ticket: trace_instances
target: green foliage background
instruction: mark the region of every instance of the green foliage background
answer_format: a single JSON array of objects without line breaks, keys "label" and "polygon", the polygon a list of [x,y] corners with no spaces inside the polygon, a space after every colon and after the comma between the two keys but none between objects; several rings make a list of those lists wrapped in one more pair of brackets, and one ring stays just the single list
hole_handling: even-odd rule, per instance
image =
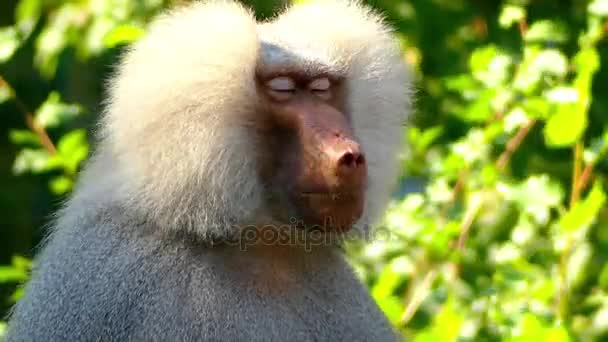
[{"label": "green foliage background", "polygon": [[[407,146],[403,150],[403,179],[374,243],[348,245],[351,261],[385,313],[409,341],[491,340],[525,341],[531,340],[580,341],[608,340],[608,210],[606,204],[608,162],[608,0],[380,0],[367,2],[385,13],[402,42],[404,58],[414,66],[416,77],[416,116],[407,128]],[[17,285],[25,280],[49,216],[70,191],[82,161],[88,156],[91,131],[103,97],[104,83],[124,46],[142,35],[152,16],[178,0],[3,0],[0,9],[0,316],[21,296]],[[246,1],[262,17],[270,16],[283,1]],[[6,326],[0,322],[0,339]]]}]

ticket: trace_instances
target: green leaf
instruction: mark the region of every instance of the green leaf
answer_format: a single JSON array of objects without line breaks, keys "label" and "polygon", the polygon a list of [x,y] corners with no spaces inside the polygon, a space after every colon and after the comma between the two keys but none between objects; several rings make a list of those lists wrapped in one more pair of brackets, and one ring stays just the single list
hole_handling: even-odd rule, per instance
[{"label": "green leaf", "polygon": [[61,52],[65,49],[68,44],[67,24],[60,24],[52,23],[46,26],[38,36],[36,42],[36,47],[34,59],[34,63],[43,76],[50,78],[54,76],[57,68]]},{"label": "green leaf", "polygon": [[112,48],[117,46],[131,43],[137,40],[143,36],[145,32],[142,28],[131,25],[121,25],[116,27],[104,37],[104,45],[108,48]]},{"label": "green leaf", "polygon": [[474,77],[488,87],[494,87],[506,81],[510,77],[512,61],[510,56],[502,52],[494,44],[476,49],[473,53],[469,61],[469,66]]},{"label": "green leaf", "polygon": [[536,54],[532,63],[531,67],[535,69],[541,73],[560,77],[564,77],[568,71],[568,59],[564,53],[556,49],[543,49]]},{"label": "green leaf", "polygon": [[462,74],[455,76],[449,77],[445,79],[445,83],[446,89],[451,90],[449,91],[459,92],[463,93],[469,91],[477,91],[480,87],[479,83],[474,80],[469,74]]},{"label": "green leaf", "polygon": [[591,224],[596,218],[600,210],[606,201],[606,195],[600,183],[596,183],[587,197],[583,200],[577,203],[563,216],[559,219],[559,225],[562,230],[569,232],[583,228]]},{"label": "green leaf", "polygon": [[395,290],[401,282],[401,275],[393,270],[392,267],[386,267],[379,276],[378,280],[372,289],[372,296],[377,299],[380,299],[392,295]]},{"label": "green leaf", "polygon": [[408,129],[408,141],[412,146],[416,152],[420,153],[424,153],[427,149],[436,139],[440,137],[443,132],[443,128],[439,126],[435,126],[422,131],[418,127],[413,127]]},{"label": "green leaf", "polygon": [[78,129],[73,131],[72,131],[62,137],[59,142],[57,146],[58,148],[58,152],[66,156],[71,154],[80,147],[86,143],[86,130],[82,129]]},{"label": "green leaf", "polygon": [[60,176],[52,179],[49,184],[50,186],[51,191],[56,195],[62,195],[69,192],[73,187],[73,181],[69,178],[65,176]]},{"label": "green leaf", "polygon": [[22,130],[14,129],[9,131],[9,138],[11,142],[17,145],[26,145],[34,147],[41,147],[40,141],[37,135],[29,130]]},{"label": "green leaf", "polygon": [[608,263],[607,263],[603,265],[602,270],[598,278],[598,283],[600,286],[604,291],[608,290]]},{"label": "green leaf", "polygon": [[0,29],[0,64],[6,62],[10,59],[20,46],[21,43],[19,37],[18,33],[15,27],[9,26],[11,27],[5,27]]},{"label": "green leaf", "polygon": [[524,49],[524,57],[518,68],[514,78],[513,85],[514,88],[521,91],[527,96],[531,96],[536,88],[541,79],[542,74],[542,70],[539,70],[537,62],[537,56],[541,53],[541,49],[535,46],[526,46]]},{"label": "green leaf", "polygon": [[11,266],[0,266],[0,283],[15,282],[19,282],[23,281],[27,279],[28,274],[26,270],[21,269]]},{"label": "green leaf", "polygon": [[517,330],[516,329],[517,335],[510,339],[506,339],[506,341],[517,342],[540,341],[563,342],[567,342],[571,340],[566,329],[560,326],[552,326],[546,323],[532,313],[526,313],[521,321]]},{"label": "green leaf", "polygon": [[19,30],[24,38],[28,37],[32,32],[38,22],[41,15],[42,7],[42,0],[20,0],[15,11],[15,19]]},{"label": "green leaf", "polygon": [[565,26],[562,24],[554,21],[548,20],[541,20],[532,24],[526,33],[524,37],[526,42],[535,42],[539,43],[546,42],[551,42],[562,43],[568,41],[568,33]]},{"label": "green leaf", "polygon": [[13,266],[20,269],[27,270],[31,269],[32,265],[32,261],[28,258],[16,255],[11,258],[11,262]]},{"label": "green leaf", "polygon": [[438,337],[438,341],[457,341],[459,336],[461,327],[464,320],[462,313],[456,308],[454,301],[450,300],[444,305],[435,318],[434,321],[435,330]]},{"label": "green leaf", "polygon": [[574,88],[571,92],[576,91],[577,98],[575,102],[565,103],[560,103],[557,108],[557,113],[549,119],[544,131],[544,135],[547,146],[559,148],[570,146],[581,138],[588,124],[588,110],[591,99],[591,88],[593,76],[600,66],[599,56],[596,50],[592,48],[582,49],[575,57],[574,62],[577,68],[577,75],[574,81]]},{"label": "green leaf", "polygon": [[372,288],[372,296],[392,323],[398,323],[404,310],[404,305],[401,299],[395,296],[395,290],[402,282],[402,278],[400,273],[394,271],[392,267],[389,266],[384,268],[375,284]]},{"label": "green leaf", "polygon": [[54,128],[68,121],[82,113],[81,109],[78,105],[68,104],[61,102],[61,98],[58,92],[53,91],[37,111],[35,116],[38,123],[46,128]]},{"label": "green leaf", "polygon": [[494,89],[488,88],[477,95],[473,102],[470,103],[463,111],[455,112],[454,114],[466,122],[471,123],[481,123],[485,122],[493,116],[492,105],[492,100],[494,99],[496,92]]},{"label": "green leaf", "polygon": [[82,129],[78,129],[67,134],[60,139],[58,145],[58,153],[62,156],[64,165],[68,173],[75,174],[80,164],[88,156],[88,146],[86,130]]},{"label": "green leaf", "polygon": [[474,74],[485,71],[488,67],[493,58],[498,55],[498,48],[494,45],[490,45],[475,49],[471,55],[469,62],[469,67]]},{"label": "green leaf", "polygon": [[546,124],[543,132],[546,145],[553,148],[562,148],[571,146],[579,140],[583,134],[587,126],[587,117],[586,112],[577,111],[577,104],[567,103],[569,104],[559,104],[557,108],[557,113],[550,117]]},{"label": "green leaf", "polygon": [[545,119],[550,116],[550,112],[551,106],[548,101],[544,98],[539,96],[532,96],[526,98],[524,102],[524,108],[527,115],[531,118],[541,119]]},{"label": "green leaf", "polygon": [[587,48],[578,52],[574,58],[574,63],[579,74],[589,75],[595,73],[599,69],[600,65],[600,58],[599,54],[597,50],[593,48]]},{"label": "green leaf", "polygon": [[113,30],[117,23],[113,19],[103,16],[94,19],[92,23],[88,27],[84,39],[80,41],[78,53],[80,57],[85,59],[93,55],[97,55],[106,48],[104,38]]},{"label": "green leaf", "polygon": [[48,152],[42,149],[22,149],[18,154],[14,162],[13,167],[13,172],[18,175],[23,174],[27,172],[37,173],[41,173],[47,170],[47,162],[49,158]]},{"label": "green leaf", "polygon": [[522,183],[512,187],[505,185],[501,186],[500,190],[503,195],[507,199],[514,202],[519,207],[522,212],[527,214],[534,218],[536,223],[541,224],[546,224],[550,218],[550,209],[556,208],[562,203],[564,196],[564,192],[561,183],[551,178],[549,175],[544,174],[542,175],[531,175]]},{"label": "green leaf", "polygon": [[579,288],[588,279],[591,274],[588,272],[587,267],[590,261],[592,254],[592,248],[589,243],[586,242],[577,244],[573,252],[569,255],[566,269],[567,271],[567,285],[570,291],[573,291]]}]

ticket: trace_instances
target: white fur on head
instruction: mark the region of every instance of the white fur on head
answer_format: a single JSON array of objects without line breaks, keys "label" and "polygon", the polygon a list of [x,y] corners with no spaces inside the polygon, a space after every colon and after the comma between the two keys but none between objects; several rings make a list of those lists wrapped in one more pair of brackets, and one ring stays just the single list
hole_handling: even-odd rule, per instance
[{"label": "white fur on head", "polygon": [[[153,23],[147,36],[133,46],[124,59],[111,85],[110,101],[102,123],[102,139],[100,148],[87,167],[82,182],[68,208],[85,203],[113,203],[138,212],[162,227],[192,232],[207,238],[219,238],[237,234],[234,224],[247,225],[264,213],[263,187],[258,177],[255,133],[248,124],[258,105],[255,84],[255,67],[317,67],[344,74],[348,80],[349,106],[355,134],[360,140],[368,161],[370,178],[363,223],[371,223],[384,210],[397,169],[396,156],[400,146],[404,121],[409,111],[408,75],[396,43],[378,17],[357,3],[349,1],[315,1],[293,7],[271,23],[257,24],[249,11],[234,2],[213,1],[195,4],[166,14]],[[288,50],[288,58],[280,53]]]},{"label": "white fur on head", "polygon": [[168,13],[153,23],[146,37],[135,44],[127,54],[111,86],[110,102],[103,123],[103,153],[110,153],[117,169],[105,171],[121,173],[123,183],[120,200],[129,210],[136,209],[161,226],[201,233],[205,238],[227,236],[233,224],[252,215],[260,205],[263,189],[258,182],[255,154],[250,152],[253,138],[247,126],[247,118],[254,114],[257,99],[254,78],[259,46],[255,20],[249,11],[234,2],[215,1],[195,4]]}]

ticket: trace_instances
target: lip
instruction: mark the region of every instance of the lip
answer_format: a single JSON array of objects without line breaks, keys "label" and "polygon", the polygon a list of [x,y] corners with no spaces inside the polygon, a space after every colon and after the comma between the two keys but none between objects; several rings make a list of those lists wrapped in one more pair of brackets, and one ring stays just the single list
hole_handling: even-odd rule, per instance
[{"label": "lip", "polygon": [[298,202],[299,214],[305,223],[315,226],[321,226],[336,231],[346,231],[362,216],[364,192],[360,191],[301,191],[294,194]]},{"label": "lip", "polygon": [[316,198],[331,199],[336,201],[343,200],[351,200],[357,197],[357,193],[353,192],[301,192],[299,197],[310,198]]}]

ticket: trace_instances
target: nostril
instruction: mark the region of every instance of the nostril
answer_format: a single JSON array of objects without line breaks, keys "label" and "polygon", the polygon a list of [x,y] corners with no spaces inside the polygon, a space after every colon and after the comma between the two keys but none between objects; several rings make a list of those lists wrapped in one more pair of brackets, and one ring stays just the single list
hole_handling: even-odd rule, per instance
[{"label": "nostril", "polygon": [[356,158],[356,156],[352,153],[348,152],[344,154],[339,161],[339,165],[344,166],[348,166],[350,167],[354,162]]},{"label": "nostril", "polygon": [[338,164],[339,167],[356,168],[364,164],[365,163],[365,159],[363,155],[359,153],[355,152],[347,152],[339,159]]},{"label": "nostril", "polygon": [[364,164],[365,162],[365,158],[362,154],[358,154],[358,155],[355,161],[356,165],[356,166],[360,166]]}]

